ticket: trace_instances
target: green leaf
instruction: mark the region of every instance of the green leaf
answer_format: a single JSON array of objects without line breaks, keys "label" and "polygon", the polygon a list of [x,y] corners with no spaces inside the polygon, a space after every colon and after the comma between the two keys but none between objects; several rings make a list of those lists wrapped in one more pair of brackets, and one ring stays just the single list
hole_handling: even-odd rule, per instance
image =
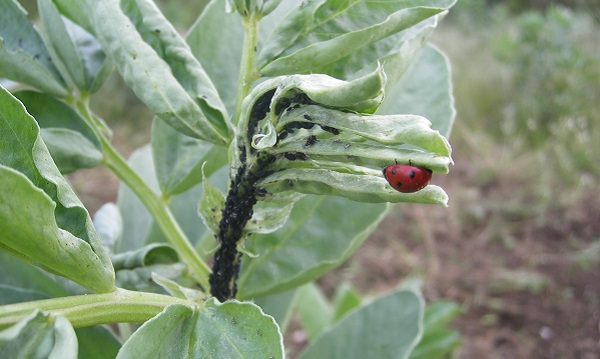
[{"label": "green leaf", "polygon": [[357,293],[346,283],[344,283],[336,289],[334,300],[334,310],[332,322],[336,322],[352,311],[360,306],[362,300],[358,293]]},{"label": "green leaf", "polygon": [[37,0],[38,9],[42,23],[46,32],[45,34],[49,51],[54,63],[60,72],[63,78],[79,89],[85,92],[92,87],[94,80],[104,61],[105,57],[97,41],[86,31],[67,20],[63,21],[57,9],[50,0]]},{"label": "green leaf", "polygon": [[201,308],[192,308],[181,305],[170,305],[161,313],[141,326],[122,347],[117,356],[118,359],[149,357],[172,358],[226,358],[230,359],[241,358],[284,358],[281,332],[272,317],[265,315],[259,307],[251,303],[242,303],[233,301],[220,304],[215,299],[211,299]]},{"label": "green leaf", "polygon": [[[123,232],[121,240],[115,246],[115,253],[132,250],[154,242],[166,242],[162,232],[154,222],[145,207],[131,190],[123,184],[119,188],[117,204],[123,221]],[[186,191],[170,197],[168,203],[170,209],[189,239],[195,244],[204,236],[206,229],[198,215],[198,201],[202,194],[202,185],[198,185]],[[146,182],[155,192],[159,193],[159,187],[154,170],[152,155],[149,145],[135,151],[131,156],[128,163]],[[218,179],[226,182],[227,175],[225,171],[218,171],[214,176]]]},{"label": "green leaf", "polygon": [[[274,233],[263,235],[253,235],[246,240],[245,246],[250,252],[258,254],[257,258],[243,258],[241,271],[238,283],[238,297],[243,298],[253,298],[294,288],[314,280],[340,264],[352,254],[375,228],[385,215],[387,206],[379,204],[357,204],[341,198],[322,196],[307,196],[296,204],[286,225]],[[342,223],[332,231],[332,224]]]},{"label": "green leaf", "polygon": [[102,205],[95,214],[93,220],[94,226],[99,237],[103,245],[109,253],[113,253],[117,242],[121,240],[123,231],[123,221],[119,209],[116,204],[109,202]]},{"label": "green leaf", "polygon": [[79,0],[53,0],[54,3],[59,10],[61,14],[67,17],[80,26],[87,30],[89,32],[93,32],[87,15],[87,7],[83,1]]},{"label": "green leaf", "polygon": [[381,358],[407,358],[421,336],[424,303],[420,296],[411,291],[400,290],[386,295],[375,300],[346,316],[338,322],[329,330],[325,332],[307,347],[300,355],[299,359],[326,358],[331,359],[342,358],[346,359]]},{"label": "green leaf", "polygon": [[35,119],[41,128],[63,128],[72,130],[80,133],[91,142],[92,142],[97,149],[101,148],[99,140],[92,128],[68,105],[46,94],[28,90],[15,92],[14,96],[20,100],[24,104],[28,111]]},{"label": "green leaf", "polygon": [[262,44],[266,42],[268,37],[279,23],[283,17],[298,5],[296,2],[287,1],[283,1],[269,14],[261,19],[259,29],[259,49],[261,49],[263,45]]},{"label": "green leaf", "polygon": [[224,147],[218,146],[186,136],[168,126],[162,121],[154,119],[152,129],[152,151],[156,173],[162,192],[168,195],[172,195],[184,192],[202,181],[202,173],[201,168],[205,162],[204,174],[209,177],[227,162],[227,151]]},{"label": "green leaf", "polygon": [[3,230],[0,234],[0,245],[3,249],[51,272],[65,277],[95,292],[108,292],[114,289],[114,272],[108,256],[94,230],[93,225],[88,213],[66,181],[60,174],[40,136],[38,127],[33,118],[26,113],[22,104],[0,87],[0,177],[5,188],[11,188],[11,191],[0,191],[0,222]]},{"label": "green leaf", "polygon": [[265,134],[258,134],[253,136],[251,143],[252,147],[257,150],[261,150],[272,147],[276,144],[277,140],[277,134],[273,125],[272,122],[267,122],[265,131],[264,129]]},{"label": "green leaf", "polygon": [[[103,63],[99,64],[98,59],[99,55],[96,56],[97,52],[93,52],[96,50],[94,45],[97,39],[93,38],[93,42],[89,43],[86,40],[88,33],[85,33],[80,41],[80,50],[84,57],[91,57],[84,64],[88,73],[95,74],[93,81],[87,91],[92,94],[97,92],[114,71],[114,66],[110,58],[103,58]],[[100,65],[100,67],[96,69],[96,65]],[[103,51],[101,56],[104,56]],[[90,38],[92,38],[90,34]]]},{"label": "green leaf", "polygon": [[[278,147],[272,149],[273,153],[299,152],[305,154],[311,159],[318,162],[317,168],[327,167],[332,169],[337,168],[341,172],[344,165],[346,173],[356,171],[357,166],[382,168],[395,162],[402,163],[411,163],[423,166],[437,173],[448,173],[452,161],[450,157],[440,156],[431,153],[402,146],[385,146],[372,142],[353,142],[349,139],[321,140],[318,136],[316,142],[307,147],[308,135],[302,135],[298,134],[283,143]],[[310,163],[295,162],[288,164],[288,167],[311,167]],[[351,159],[351,165],[343,163]]]},{"label": "green leaf", "polygon": [[460,345],[460,341],[459,336],[456,330],[439,329],[428,331],[426,330],[420,342],[410,355],[409,359],[441,359],[448,358],[452,351]]},{"label": "green leaf", "polygon": [[402,279],[398,286],[399,289],[418,291],[422,291],[421,290],[423,286],[423,281],[420,277],[414,276],[409,276]]},{"label": "green leaf", "polygon": [[77,338],[74,330],[68,320],[61,316],[55,317],[36,310],[16,324],[4,330],[0,331],[0,357],[5,358],[48,358],[52,359],[67,358],[76,358],[78,349],[77,342]]},{"label": "green leaf", "polygon": [[78,342],[78,359],[114,359],[121,346],[121,344],[117,338],[104,326],[93,326],[91,327],[77,328],[75,330]]},{"label": "green leaf", "polygon": [[[136,267],[129,269],[122,269],[116,272],[116,277],[115,284],[120,288],[136,291],[159,293],[164,293],[164,287],[153,280],[153,276],[157,274],[170,280],[185,281],[187,285],[188,278],[187,275],[187,269],[185,264],[179,262],[172,264],[153,264],[145,266]],[[188,284],[193,286],[193,283]]]},{"label": "green leaf", "polygon": [[427,306],[424,317],[424,331],[423,336],[411,354],[409,359],[442,359],[447,357],[460,343],[459,336],[456,330],[447,329],[446,325],[460,313],[457,303],[441,301]]},{"label": "green leaf", "polygon": [[325,75],[314,74],[312,75],[295,75],[282,78],[284,83],[289,83],[288,87],[292,90],[296,88],[307,95],[310,99],[319,104],[325,106],[361,112],[370,112],[380,104],[383,99],[383,93],[382,89],[386,79],[382,67],[378,67],[377,69],[363,76],[348,82]]},{"label": "green leaf", "polygon": [[319,288],[313,283],[308,284],[299,288],[295,300],[295,305],[298,312],[298,317],[303,327],[307,334],[310,341],[314,340],[331,325],[332,317],[332,310],[327,300]]},{"label": "green leaf", "polygon": [[[198,202],[202,195],[202,185],[197,185],[188,190],[171,197],[168,203],[171,211],[179,223],[186,235],[194,245],[200,241],[207,231],[207,229],[198,215]],[[153,230],[158,228],[154,225],[148,238],[150,241],[165,241],[162,232],[157,232]],[[222,169],[213,175],[210,180],[213,178],[227,178],[225,169]],[[227,185],[225,179],[223,185]],[[217,183],[215,180],[210,182]]]},{"label": "green leaf", "polygon": [[88,32],[82,28],[66,19],[62,19],[65,23],[67,31],[71,34],[71,39],[76,47],[77,53],[83,66],[84,84],[85,87],[79,89],[89,93],[95,93],[108,78],[114,69],[112,62],[105,55],[97,40]]},{"label": "green leaf", "polygon": [[287,111],[282,115],[277,127],[281,128],[286,124],[292,122],[312,122],[331,127],[354,134],[378,143],[390,145],[410,144],[440,156],[449,156],[451,152],[450,146],[446,139],[437,131],[430,128],[431,124],[426,118],[415,115],[378,115],[368,116],[356,114],[351,114],[332,109],[326,109],[320,106],[308,105],[292,111]]},{"label": "green leaf", "polygon": [[452,94],[451,73],[449,61],[441,51],[429,45],[420,52],[413,63],[400,80],[391,90],[386,93],[386,98],[378,110],[378,114],[412,113],[422,115],[432,122],[432,127],[446,137],[450,135],[456,112],[454,106],[454,99]]},{"label": "green leaf", "polygon": [[[116,274],[116,285],[121,288],[140,291],[153,292],[164,292],[159,286],[165,287],[161,284],[153,280],[155,273],[166,279],[187,280],[186,273],[186,268],[184,264],[179,262],[179,257],[175,250],[169,245],[162,243],[154,243],[144,244],[142,243],[140,248],[119,252],[115,254],[111,254],[111,259],[115,268]],[[115,242],[122,245],[128,243],[126,240],[125,243]],[[108,224],[114,221],[108,219]],[[111,248],[115,247],[114,243]]]},{"label": "green leaf", "polygon": [[42,136],[50,152],[62,173],[69,173],[81,168],[89,168],[97,166],[102,159],[100,142],[93,130],[73,109],[64,103],[46,94],[32,91],[20,91],[14,94],[25,106],[30,114],[35,118],[42,130]]},{"label": "green leaf", "polygon": [[[172,69],[174,75],[189,93],[193,95],[209,122],[219,130],[221,134],[227,135],[229,130],[228,123],[229,117],[215,87],[201,65],[191,52],[190,48],[171,23],[167,20],[153,1],[147,0],[130,1],[132,7],[137,6],[136,10],[128,12],[129,17],[133,19],[138,30],[144,37],[164,59]],[[137,10],[143,20],[136,22]],[[159,45],[155,45],[155,40],[160,41]]]},{"label": "green leaf", "polygon": [[282,0],[228,0],[228,5],[231,7],[231,11],[235,11],[241,14],[246,18],[250,17],[254,17],[259,18],[263,16],[267,15],[275,9],[279,4]]},{"label": "green leaf", "polygon": [[152,280],[159,285],[164,289],[171,295],[178,298],[182,299],[186,299],[199,304],[202,304],[208,297],[207,295],[200,291],[185,287],[172,280],[171,280],[156,273],[152,273]]},{"label": "green leaf", "polygon": [[447,324],[458,315],[460,314],[460,310],[456,303],[447,301],[438,301],[427,306],[425,313],[424,322],[426,329],[429,328],[445,326]]},{"label": "green leaf", "polygon": [[36,267],[7,253],[0,251],[0,305],[3,305],[59,297],[68,295],[68,293],[54,280]]},{"label": "green leaf", "polygon": [[222,211],[225,206],[225,197],[221,192],[221,191],[211,184],[206,179],[202,182],[203,192],[199,202],[198,211],[204,225],[214,233],[219,233],[219,226],[222,216]]},{"label": "green leaf", "polygon": [[302,195],[295,195],[282,201],[278,201],[268,202],[264,201],[256,204],[253,209],[253,216],[247,223],[244,229],[245,233],[259,233],[264,234],[273,232],[284,226],[287,221],[296,202],[302,198]]},{"label": "green leaf", "polygon": [[[72,213],[60,203],[54,201],[38,187],[22,174],[5,166],[0,166],[0,177],[4,186],[11,189],[10,193],[4,190],[0,195],[1,202],[7,204],[0,208],[0,223],[4,229],[0,236],[0,248],[54,274],[60,275],[72,280],[91,290],[98,292],[108,292],[113,290],[114,273],[109,260],[95,235],[91,222],[78,216],[88,216],[81,206],[83,214]],[[80,238],[60,226],[68,228],[84,238]],[[60,217],[53,217],[58,204]],[[72,221],[73,226],[62,221]]]},{"label": "green leaf", "polygon": [[257,305],[267,314],[272,316],[279,325],[282,333],[285,333],[289,323],[292,318],[293,310],[293,303],[295,299],[296,289],[258,298],[253,302]]},{"label": "green leaf", "polygon": [[370,112],[378,106],[383,99],[383,93],[382,88],[386,81],[386,77],[382,67],[378,66],[375,70],[363,76],[348,82],[340,80],[324,75],[293,76],[292,79],[296,78],[300,80],[298,85],[298,89],[305,93],[314,101],[324,106],[327,106],[362,112]]},{"label": "green leaf", "polygon": [[58,11],[50,0],[37,0],[37,6],[41,22],[44,28],[49,52],[53,62],[62,76],[66,81],[80,89],[85,89],[85,75],[82,62],[75,45],[70,37],[65,25],[62,20]]},{"label": "green leaf", "polygon": [[103,158],[102,152],[97,149],[92,142],[78,132],[67,129],[55,128],[45,129],[41,128],[41,135],[48,148],[50,154],[56,163],[61,173],[65,174],[70,173],[82,168],[93,168],[100,164]]},{"label": "green leaf", "polygon": [[[177,253],[171,246],[161,243],[149,243],[151,220],[147,212],[143,212],[143,217],[138,213],[124,216],[125,223],[138,224],[138,227],[128,228],[126,233],[145,230],[145,237],[137,237],[133,239],[125,237],[121,234],[123,223],[119,214],[118,207],[111,205],[104,214],[104,205],[97,214],[103,219],[95,218],[95,221],[108,222],[102,227],[102,232],[108,231],[106,243],[110,243],[110,247],[116,252],[110,256],[116,271],[116,282],[119,287],[133,290],[155,292],[163,292],[152,280],[152,276],[157,273],[166,278],[173,279],[179,279],[186,274],[185,264],[180,263]],[[148,219],[144,226],[135,221],[140,218]],[[116,223],[117,229],[109,227]],[[145,209],[139,202],[140,210]],[[132,247],[128,250],[124,250],[125,246]],[[116,233],[109,232],[114,229]],[[114,242],[112,238],[117,238]],[[138,247],[133,247],[137,243]],[[139,243],[133,241],[140,241]]]},{"label": "green leaf", "polygon": [[225,11],[225,0],[214,0],[207,5],[198,19],[189,31],[186,38],[194,56],[199,60],[208,75],[212,80],[229,112],[233,114],[237,93],[237,88],[240,60],[242,56],[244,33],[241,18],[238,13]]},{"label": "green leaf", "polygon": [[[295,73],[305,73],[310,72],[331,73],[320,68],[324,67],[331,68],[338,62],[344,62],[349,55],[356,56],[357,51],[383,40],[442,12],[453,4],[455,0],[426,0],[406,2],[383,2],[373,1],[349,2],[341,6],[333,1],[322,0],[300,5],[288,14],[273,31],[259,55],[260,70],[263,75],[274,76]],[[365,51],[357,54],[373,63],[383,54],[378,51]],[[396,44],[391,40],[379,47],[389,51]],[[353,72],[361,69],[356,67]]]},{"label": "green leaf", "polygon": [[[123,221],[123,232],[120,240],[116,244],[114,250],[115,253],[134,250],[147,244],[146,240],[152,223],[152,219],[145,207],[132,190],[122,183],[119,188],[117,198],[117,205]],[[153,191],[159,193],[159,186],[154,171],[151,151],[149,146],[145,146],[132,153],[128,161],[129,166],[140,176]]]},{"label": "green leaf", "polygon": [[391,188],[386,180],[376,171],[377,175],[362,175],[342,173],[327,169],[309,168],[291,168],[284,171],[277,172],[264,179],[259,183],[270,193],[278,193],[292,191],[308,194],[317,194],[343,197],[354,201],[368,203],[397,203],[401,202],[435,204],[447,206],[448,197],[441,187],[430,185],[419,191],[412,193],[401,193]]},{"label": "green leaf", "polygon": [[112,256],[111,259],[115,270],[128,269],[132,269],[138,267],[148,266],[158,264],[171,264],[179,262],[179,258],[175,250],[170,246],[165,244],[153,243],[137,249],[133,251],[123,252]]},{"label": "green leaf", "polygon": [[[424,46],[427,46],[427,42],[436,27],[447,12],[443,12],[433,17],[427,19],[412,27],[389,38],[384,42],[382,41],[363,48],[361,52],[369,51],[374,52],[379,52],[385,55],[378,58],[377,63],[368,65],[362,70],[357,73],[359,74],[380,63],[383,64],[385,72],[387,76],[386,94],[396,85],[399,80],[414,61],[417,55]],[[364,57],[358,56],[352,58],[355,62],[363,60]],[[344,66],[351,68],[359,66]],[[345,67],[343,70],[348,71]],[[367,58],[372,56],[368,55]]]},{"label": "green leaf", "polygon": [[14,0],[0,2],[0,76],[15,81],[30,85],[54,96],[63,97],[67,96],[68,91],[61,78],[59,73],[52,63],[50,55],[37,31],[28,20],[25,10]]},{"label": "green leaf", "polygon": [[153,3],[146,1],[128,2],[122,9],[118,0],[109,0],[100,2],[88,0],[86,6],[91,26],[102,47],[110,58],[125,81],[134,92],[158,117],[183,134],[217,144],[224,144],[228,142],[228,116],[212,83],[183,40],[172,26],[163,16]]}]

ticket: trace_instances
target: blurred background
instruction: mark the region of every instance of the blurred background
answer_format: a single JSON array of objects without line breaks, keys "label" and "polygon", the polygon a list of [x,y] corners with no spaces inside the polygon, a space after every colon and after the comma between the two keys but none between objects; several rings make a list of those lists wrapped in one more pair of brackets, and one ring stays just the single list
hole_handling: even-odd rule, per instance
[{"label": "blurred background", "polygon": [[[417,276],[422,278],[427,300],[449,299],[460,304],[463,313],[452,325],[460,331],[463,343],[454,358],[564,358],[600,359],[600,0],[460,0],[434,34],[432,42],[445,51],[452,65],[457,117],[451,137],[455,165],[447,176],[435,176],[433,182],[444,187],[450,196],[450,208],[443,208],[421,205],[399,205],[351,260],[319,281],[328,294],[341,283],[348,283],[363,293],[375,295],[396,286],[404,277]],[[114,74],[94,99],[93,107],[113,128],[115,146],[126,156],[149,140],[151,114]],[[92,214],[105,202],[115,200],[118,181],[106,170],[100,168],[75,172],[69,178]],[[196,0],[156,1],[168,18],[184,33],[196,19],[206,2]],[[35,11],[34,1],[22,1],[29,11]]]}]

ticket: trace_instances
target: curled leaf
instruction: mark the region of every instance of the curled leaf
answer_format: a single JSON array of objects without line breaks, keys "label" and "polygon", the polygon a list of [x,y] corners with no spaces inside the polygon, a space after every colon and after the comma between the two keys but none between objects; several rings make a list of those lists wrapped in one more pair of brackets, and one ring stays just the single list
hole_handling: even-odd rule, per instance
[{"label": "curled leaf", "polygon": [[303,166],[337,168],[345,162],[347,166],[353,165],[355,169],[357,166],[381,168],[394,163],[409,163],[428,168],[434,172],[443,173],[448,173],[448,168],[452,161],[450,157],[442,156],[404,146],[393,147],[371,142],[352,142],[348,140],[334,140],[324,141],[317,139],[312,145],[307,145],[308,136],[303,137],[299,136],[273,149],[273,153],[300,152],[306,154],[311,161],[304,163],[295,162],[290,164],[290,167]]},{"label": "curled leaf", "polygon": [[266,134],[258,134],[253,137],[251,145],[254,149],[261,150],[266,148],[273,147],[277,141],[277,135],[274,127],[271,122],[267,122],[266,126],[267,126]]},{"label": "curled leaf", "polygon": [[255,206],[253,215],[246,225],[245,232],[250,233],[259,233],[264,234],[274,232],[283,226],[286,222],[292,210],[295,203],[302,198],[302,195],[293,195],[285,201],[279,201],[261,202]]},{"label": "curled leaf", "polygon": [[289,122],[310,122],[334,128],[340,131],[345,131],[382,144],[393,145],[408,144],[413,145],[441,156],[450,156],[451,150],[448,141],[437,131],[431,129],[431,123],[423,117],[415,115],[378,115],[368,116],[328,109],[313,105],[308,105],[296,110],[286,112],[281,118],[278,128],[282,128]]},{"label": "curled leaf", "polygon": [[274,193],[292,191],[308,194],[314,194],[340,196],[356,201],[369,203],[398,202],[408,202],[447,205],[448,198],[446,193],[438,186],[430,185],[420,191],[412,193],[401,193],[392,189],[383,177],[372,175],[361,175],[342,173],[325,169],[314,169],[293,168],[270,175],[260,183],[268,191]]}]

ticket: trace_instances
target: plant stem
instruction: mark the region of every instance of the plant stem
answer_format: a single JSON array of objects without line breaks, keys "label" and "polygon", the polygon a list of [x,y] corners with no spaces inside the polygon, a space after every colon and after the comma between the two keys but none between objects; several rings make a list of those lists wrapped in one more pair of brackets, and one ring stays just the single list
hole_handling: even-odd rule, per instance
[{"label": "plant stem", "polygon": [[[212,272],[209,279],[211,294],[222,302],[235,297],[237,290],[236,281],[239,274],[241,255],[237,247],[243,235],[243,229],[248,220],[252,217],[253,207],[256,202],[256,189],[252,181],[254,178],[246,173],[245,149],[241,150],[244,155],[244,159],[240,158],[237,173],[231,180],[225,207],[222,211],[222,218],[219,224],[219,230],[216,236],[219,243],[219,248],[215,254]],[[258,39],[258,27],[260,15],[256,14],[241,17],[245,32],[236,97],[235,111],[233,119],[234,124],[238,124],[242,114],[242,102],[250,92],[252,85],[258,77],[255,67],[256,47]]]},{"label": "plant stem", "polygon": [[0,328],[11,326],[30,314],[35,309],[51,312],[55,316],[62,315],[76,328],[109,323],[138,323],[143,322],[153,317],[170,304],[180,304],[190,306],[199,304],[193,302],[166,295],[133,291],[118,288],[114,291],[109,293],[72,296],[0,306]]},{"label": "plant stem", "polygon": [[117,152],[107,139],[103,136],[86,104],[78,103],[76,105],[80,114],[92,127],[100,140],[105,164],[123,182],[132,190],[144,205],[159,227],[167,240],[175,249],[183,262],[186,263],[191,274],[204,289],[208,290],[208,276],[211,270],[198,254],[188,239],[164,201],[154,192],[148,186],[144,181],[126,162]]},{"label": "plant stem", "polygon": [[240,70],[238,78],[238,87],[236,95],[236,100],[235,111],[233,120],[235,125],[238,123],[241,113],[241,107],[243,99],[250,93],[251,87],[254,82],[258,77],[255,68],[256,47],[258,39],[258,26],[260,18],[258,15],[251,15],[248,17],[243,17],[242,20],[245,31],[244,41],[240,66]]}]

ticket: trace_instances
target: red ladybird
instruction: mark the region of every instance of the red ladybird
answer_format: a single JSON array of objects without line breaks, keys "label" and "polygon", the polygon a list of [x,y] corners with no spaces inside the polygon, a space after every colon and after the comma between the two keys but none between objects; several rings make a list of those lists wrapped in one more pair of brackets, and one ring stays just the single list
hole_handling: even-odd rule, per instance
[{"label": "red ladybird", "polygon": [[428,185],[432,177],[432,171],[426,168],[414,166],[409,162],[409,165],[401,165],[397,164],[388,166],[383,169],[383,174],[385,178],[392,187],[398,191],[404,193],[411,193],[419,191]]}]

